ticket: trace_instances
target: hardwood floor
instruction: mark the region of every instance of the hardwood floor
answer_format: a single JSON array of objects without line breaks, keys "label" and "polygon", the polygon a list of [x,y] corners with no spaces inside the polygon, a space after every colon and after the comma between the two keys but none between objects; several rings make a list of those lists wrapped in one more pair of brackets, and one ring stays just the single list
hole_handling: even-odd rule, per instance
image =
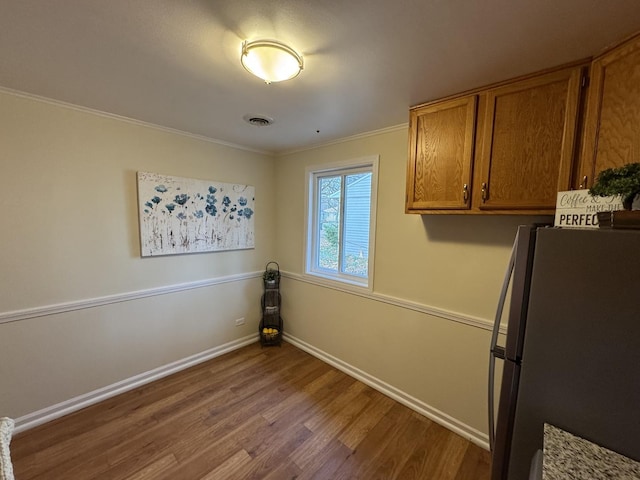
[{"label": "hardwood floor", "polygon": [[489,479],[489,453],[360,382],[289,344],[261,349],[256,343],[18,435],[12,440],[11,449],[16,480],[48,479],[207,480],[279,479],[339,480],[343,479],[390,480],[394,479],[475,480]]}]

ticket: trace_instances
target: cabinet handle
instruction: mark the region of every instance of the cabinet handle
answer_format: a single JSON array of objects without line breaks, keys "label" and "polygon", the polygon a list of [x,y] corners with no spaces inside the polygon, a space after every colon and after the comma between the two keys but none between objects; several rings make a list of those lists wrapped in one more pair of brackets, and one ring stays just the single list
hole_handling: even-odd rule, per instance
[{"label": "cabinet handle", "polygon": [[481,197],[483,202],[486,202],[488,195],[487,183],[483,182],[481,185]]},{"label": "cabinet handle", "polygon": [[463,186],[463,195],[464,203],[466,203],[468,202],[469,194],[468,189],[468,185],[465,183]]},{"label": "cabinet handle", "polygon": [[584,189],[587,188],[587,184],[588,178],[585,174],[585,176],[583,176],[582,182],[579,186],[580,189]]}]

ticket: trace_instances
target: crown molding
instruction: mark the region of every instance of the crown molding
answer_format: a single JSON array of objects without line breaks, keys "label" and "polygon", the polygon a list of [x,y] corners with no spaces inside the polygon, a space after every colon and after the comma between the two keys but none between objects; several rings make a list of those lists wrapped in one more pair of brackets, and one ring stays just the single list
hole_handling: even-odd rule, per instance
[{"label": "crown molding", "polygon": [[197,134],[140,120],[87,107],[30,93],[4,87],[0,85],[0,93],[36,101],[76,111],[135,125],[177,135],[218,145],[264,155],[273,156],[274,152],[249,147],[242,145],[224,141],[203,135]]}]

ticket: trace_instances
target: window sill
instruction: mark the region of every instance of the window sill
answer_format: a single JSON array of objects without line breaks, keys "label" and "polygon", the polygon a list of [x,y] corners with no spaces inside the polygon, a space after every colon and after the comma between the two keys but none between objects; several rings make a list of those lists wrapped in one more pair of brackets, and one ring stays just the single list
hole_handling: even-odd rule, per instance
[{"label": "window sill", "polygon": [[362,293],[364,292],[371,293],[373,289],[370,282],[359,282],[345,278],[336,277],[331,275],[325,275],[319,272],[306,272],[301,275],[307,279],[316,283],[332,287],[337,287]]}]

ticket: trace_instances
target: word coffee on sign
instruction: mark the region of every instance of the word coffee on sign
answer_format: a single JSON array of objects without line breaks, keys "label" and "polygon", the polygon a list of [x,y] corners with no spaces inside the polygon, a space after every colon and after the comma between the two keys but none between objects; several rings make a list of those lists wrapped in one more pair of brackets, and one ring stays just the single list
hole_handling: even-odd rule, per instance
[{"label": "word coffee on sign", "polygon": [[614,196],[602,197],[589,195],[587,188],[583,190],[578,190],[558,192],[557,197],[554,226],[570,228],[598,228],[597,212],[621,210],[624,208],[620,196]]}]

